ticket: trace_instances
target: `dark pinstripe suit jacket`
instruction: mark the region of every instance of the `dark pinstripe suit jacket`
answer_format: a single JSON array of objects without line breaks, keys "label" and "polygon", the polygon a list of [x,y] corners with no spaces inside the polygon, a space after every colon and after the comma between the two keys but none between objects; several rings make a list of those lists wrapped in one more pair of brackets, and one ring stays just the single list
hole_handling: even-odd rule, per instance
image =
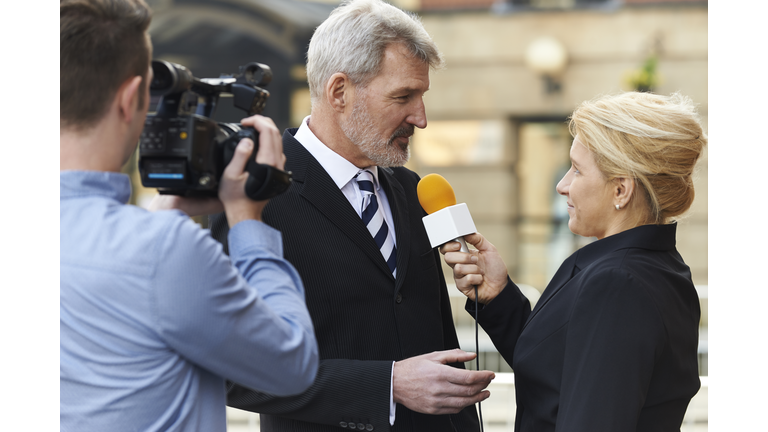
[{"label": "dark pinstripe suit jacket", "polygon": [[[415,189],[420,177],[405,168],[381,169],[379,178],[388,198],[392,211],[397,239],[397,280],[393,277],[373,239],[352,207],[320,164],[294,138],[295,128],[284,133],[284,152],[287,158],[286,170],[292,171],[294,182],[287,192],[271,200],[263,214],[264,221],[283,233],[285,257],[297,268],[305,285],[307,306],[312,317],[320,350],[321,362],[316,382],[302,395],[286,398],[271,397],[230,383],[228,394],[228,406],[261,413],[261,431],[338,431],[341,427],[380,431],[390,430],[389,417],[391,362],[438,350],[453,349],[459,346],[452,318],[449,300],[437,250],[431,248],[421,219],[425,214],[418,201]],[[475,409],[472,405],[456,415],[427,415],[414,412],[398,404],[393,431],[478,431],[479,427]],[[216,239],[226,241],[226,221],[221,215],[211,219],[211,230]]]}]

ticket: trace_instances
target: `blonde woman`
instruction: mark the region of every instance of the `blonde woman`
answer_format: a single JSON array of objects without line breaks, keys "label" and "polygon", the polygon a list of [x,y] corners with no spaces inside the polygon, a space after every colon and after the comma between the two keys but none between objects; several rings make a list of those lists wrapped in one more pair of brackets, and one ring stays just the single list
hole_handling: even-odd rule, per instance
[{"label": "blonde woman", "polygon": [[572,165],[556,188],[567,200],[570,230],[579,235],[598,239],[574,253],[561,266],[533,309],[510,278],[494,246],[478,233],[464,238],[478,250],[460,253],[458,243],[448,243],[441,250],[452,269],[457,286],[469,299],[467,310],[474,314],[475,285],[480,308],[476,318],[515,373],[517,408],[515,431],[528,432],[566,431],[570,432],[679,431],[688,403],[700,387],[697,358],[699,303],[688,266],[675,248],[676,219],[689,208],[694,198],[692,172],[707,140],[690,99],[680,95],[662,96],[644,93],[628,93],[586,101],[573,112],[569,126],[574,139],[570,153]]}]

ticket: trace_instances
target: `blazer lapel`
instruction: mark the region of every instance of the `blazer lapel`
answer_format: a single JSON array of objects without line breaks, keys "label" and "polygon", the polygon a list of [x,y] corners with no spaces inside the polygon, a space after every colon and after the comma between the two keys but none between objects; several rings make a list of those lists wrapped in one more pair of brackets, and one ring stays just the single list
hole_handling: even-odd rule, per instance
[{"label": "blazer lapel", "polygon": [[349,238],[379,267],[387,274],[394,279],[382,255],[370,233],[348,201],[321,165],[295,138],[286,131],[284,138],[284,150],[287,160],[292,162],[286,165],[293,173],[294,181],[302,185],[299,194],[316,208],[330,221],[336,226],[341,233]]},{"label": "blazer lapel", "polygon": [[564,261],[544,291],[528,318],[523,328],[524,330],[532,320],[538,313],[562,288],[569,281],[570,281],[577,272],[576,263],[577,251]]},{"label": "blazer lapel", "polygon": [[409,260],[411,237],[411,231],[408,205],[405,193],[401,183],[395,178],[391,169],[379,167],[379,176],[380,180],[388,199],[395,227],[396,243],[397,252],[396,269],[397,274],[395,292],[398,292],[404,281],[407,273],[407,265]]}]

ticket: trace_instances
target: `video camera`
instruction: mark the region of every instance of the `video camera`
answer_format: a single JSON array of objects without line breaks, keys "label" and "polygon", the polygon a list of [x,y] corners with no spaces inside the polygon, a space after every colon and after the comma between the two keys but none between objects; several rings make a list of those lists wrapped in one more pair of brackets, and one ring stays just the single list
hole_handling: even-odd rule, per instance
[{"label": "video camera", "polygon": [[270,93],[260,87],[268,85],[272,77],[271,69],[266,65],[253,62],[241,67],[238,75],[198,79],[184,66],[162,60],[152,60],[152,68],[154,77],[150,85],[150,95],[161,96],[155,114],[147,116],[140,140],[139,151],[139,168],[142,184],[146,187],[157,188],[160,193],[187,196],[217,196],[219,184],[224,170],[233,157],[235,148],[242,138],[250,138],[255,146],[246,166],[249,176],[245,186],[245,194],[253,200],[263,200],[271,198],[285,191],[292,181],[291,174],[270,166],[256,163],[254,158],[259,146],[258,131],[235,123],[219,123],[211,119],[220,95],[226,93],[233,95],[234,105],[252,115],[262,113]]}]

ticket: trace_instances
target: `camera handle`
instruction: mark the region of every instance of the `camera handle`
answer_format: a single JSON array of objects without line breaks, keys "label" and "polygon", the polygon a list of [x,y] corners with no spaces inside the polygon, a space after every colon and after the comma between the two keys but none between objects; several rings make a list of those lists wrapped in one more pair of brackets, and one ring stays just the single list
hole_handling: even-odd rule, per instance
[{"label": "camera handle", "polygon": [[235,148],[242,139],[247,138],[251,139],[254,143],[254,147],[252,152],[248,159],[245,170],[249,175],[245,185],[245,190],[246,196],[255,201],[260,201],[272,198],[286,191],[289,187],[292,181],[291,173],[283,171],[269,165],[260,164],[255,161],[255,156],[259,148],[258,139],[258,134],[253,128],[244,128],[239,130],[228,138],[223,144],[224,166],[227,166],[233,157]]},{"label": "camera handle", "polygon": [[272,198],[286,191],[290,185],[292,181],[291,173],[283,171],[269,165],[255,163],[253,153],[246,166],[246,170],[249,174],[245,187],[245,192],[248,197],[255,201],[259,201]]}]

